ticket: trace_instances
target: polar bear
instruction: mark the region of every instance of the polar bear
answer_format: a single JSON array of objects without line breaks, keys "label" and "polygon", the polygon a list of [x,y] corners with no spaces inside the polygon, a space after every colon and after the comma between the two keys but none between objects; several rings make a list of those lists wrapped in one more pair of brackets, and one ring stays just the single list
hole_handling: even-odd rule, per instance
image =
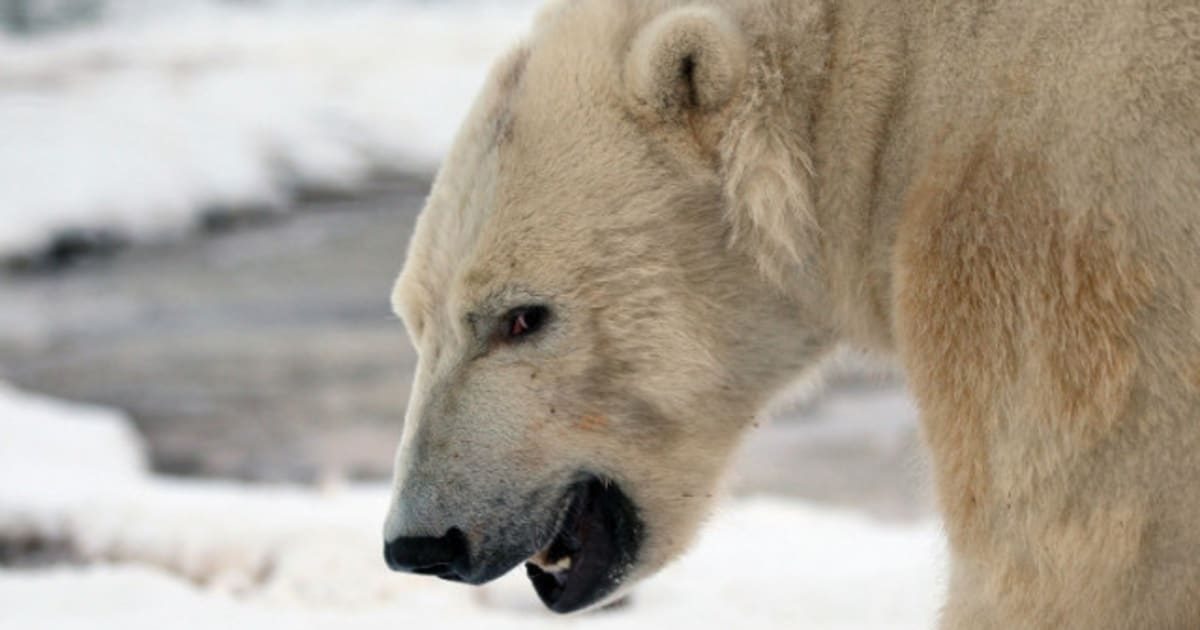
[{"label": "polar bear", "polygon": [[897,358],[918,402],[952,557],[942,629],[1200,628],[1200,6],[1193,0],[973,0],[564,0],[544,10],[528,39],[499,62],[456,139],[420,218],[392,299],[421,355],[396,463],[395,494],[385,525],[385,557],[392,568],[481,584],[523,563],[547,607],[564,613],[602,604],[681,553],[702,521],[732,450],[767,400],[843,345]]}]

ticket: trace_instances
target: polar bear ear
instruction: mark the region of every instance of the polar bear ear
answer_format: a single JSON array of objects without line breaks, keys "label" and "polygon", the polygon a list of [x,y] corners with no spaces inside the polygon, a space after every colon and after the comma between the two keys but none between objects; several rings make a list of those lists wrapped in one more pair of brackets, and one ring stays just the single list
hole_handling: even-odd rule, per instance
[{"label": "polar bear ear", "polygon": [[689,110],[711,111],[725,105],[735,92],[745,73],[747,62],[747,50],[743,35],[731,21],[716,9],[705,7],[683,7],[668,12],[654,19],[635,36],[627,59],[625,72],[627,83],[637,99],[669,118]]},{"label": "polar bear ear", "polygon": [[[715,114],[719,137],[713,139],[715,152],[726,201],[725,218],[730,226],[731,243],[744,249],[771,283],[783,288],[805,278],[814,267],[817,233],[812,190],[813,169],[807,137],[807,110],[786,94],[787,84],[764,60],[790,58],[792,53],[769,40],[757,41],[751,51],[745,31],[718,9],[710,7],[680,7],[656,17],[634,37],[625,66],[626,83],[637,101],[668,121],[682,122],[690,114]],[[690,130],[702,141],[703,125],[690,125]]]}]

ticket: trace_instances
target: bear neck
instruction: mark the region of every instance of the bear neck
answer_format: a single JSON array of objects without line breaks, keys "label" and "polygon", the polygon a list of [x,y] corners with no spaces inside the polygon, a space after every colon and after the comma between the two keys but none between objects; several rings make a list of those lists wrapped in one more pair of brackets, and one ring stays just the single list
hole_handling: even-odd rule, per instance
[{"label": "bear neck", "polygon": [[[893,350],[891,291],[892,279],[890,260],[895,239],[899,205],[879,194],[889,174],[883,164],[888,147],[894,144],[906,74],[904,62],[909,32],[900,3],[887,0],[824,0],[819,25],[824,50],[823,63],[814,69],[810,59],[804,68],[791,68],[789,74],[811,73],[817,76],[788,82],[794,102],[810,104],[796,113],[807,119],[794,121],[793,128],[806,135],[802,142],[810,148],[814,174],[812,189],[815,220],[819,229],[820,273],[829,296],[831,318],[842,340],[869,351],[889,353]],[[813,38],[812,32],[788,36]]]}]

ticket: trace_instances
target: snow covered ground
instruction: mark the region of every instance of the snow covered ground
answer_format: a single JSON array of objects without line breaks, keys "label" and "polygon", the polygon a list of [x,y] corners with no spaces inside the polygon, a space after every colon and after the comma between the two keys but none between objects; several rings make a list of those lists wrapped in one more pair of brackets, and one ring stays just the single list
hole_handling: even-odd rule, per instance
[{"label": "snow covered ground", "polygon": [[189,229],[203,212],[282,208],[299,189],[351,190],[378,170],[430,172],[444,152],[493,58],[525,33],[537,0],[431,2],[362,0],[219,3],[208,0],[108,0],[107,18],[98,24],[29,38],[0,35],[0,258],[36,250],[59,232],[101,229],[125,237],[163,236]]},{"label": "snow covered ground", "polygon": [[0,615],[5,627],[51,629],[92,628],[393,628],[428,622],[445,628],[590,627],[601,628],[726,627],[903,630],[931,628],[942,587],[942,541],[936,524],[884,525],[855,515],[777,499],[745,499],[728,503],[716,514],[695,550],[635,591],[631,606],[563,619],[544,612],[520,572],[479,589],[386,572],[381,559],[379,531],[388,492],[380,486],[334,486],[317,490],[169,479],[147,474],[140,440],[124,417],[112,412],[53,401],[0,387],[0,541],[40,541],[71,548],[78,563],[45,568],[0,570]]}]

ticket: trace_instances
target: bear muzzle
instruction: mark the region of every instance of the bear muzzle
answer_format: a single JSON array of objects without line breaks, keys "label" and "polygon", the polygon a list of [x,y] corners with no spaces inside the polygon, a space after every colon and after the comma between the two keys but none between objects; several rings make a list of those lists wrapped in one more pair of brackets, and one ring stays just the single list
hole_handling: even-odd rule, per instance
[{"label": "bear muzzle", "polygon": [[[540,599],[552,611],[563,613],[573,612],[597,604],[616,591],[635,565],[644,534],[644,525],[634,504],[615,482],[592,475],[584,475],[563,492],[557,508],[528,521],[544,524],[518,539],[525,539],[525,544],[502,543],[508,536],[481,545],[473,554],[467,535],[458,527],[451,527],[439,536],[397,536],[384,542],[384,559],[393,571],[435,576],[446,580],[478,585],[499,577],[524,561],[528,575]],[[511,534],[515,524],[507,523],[497,528]]]}]

